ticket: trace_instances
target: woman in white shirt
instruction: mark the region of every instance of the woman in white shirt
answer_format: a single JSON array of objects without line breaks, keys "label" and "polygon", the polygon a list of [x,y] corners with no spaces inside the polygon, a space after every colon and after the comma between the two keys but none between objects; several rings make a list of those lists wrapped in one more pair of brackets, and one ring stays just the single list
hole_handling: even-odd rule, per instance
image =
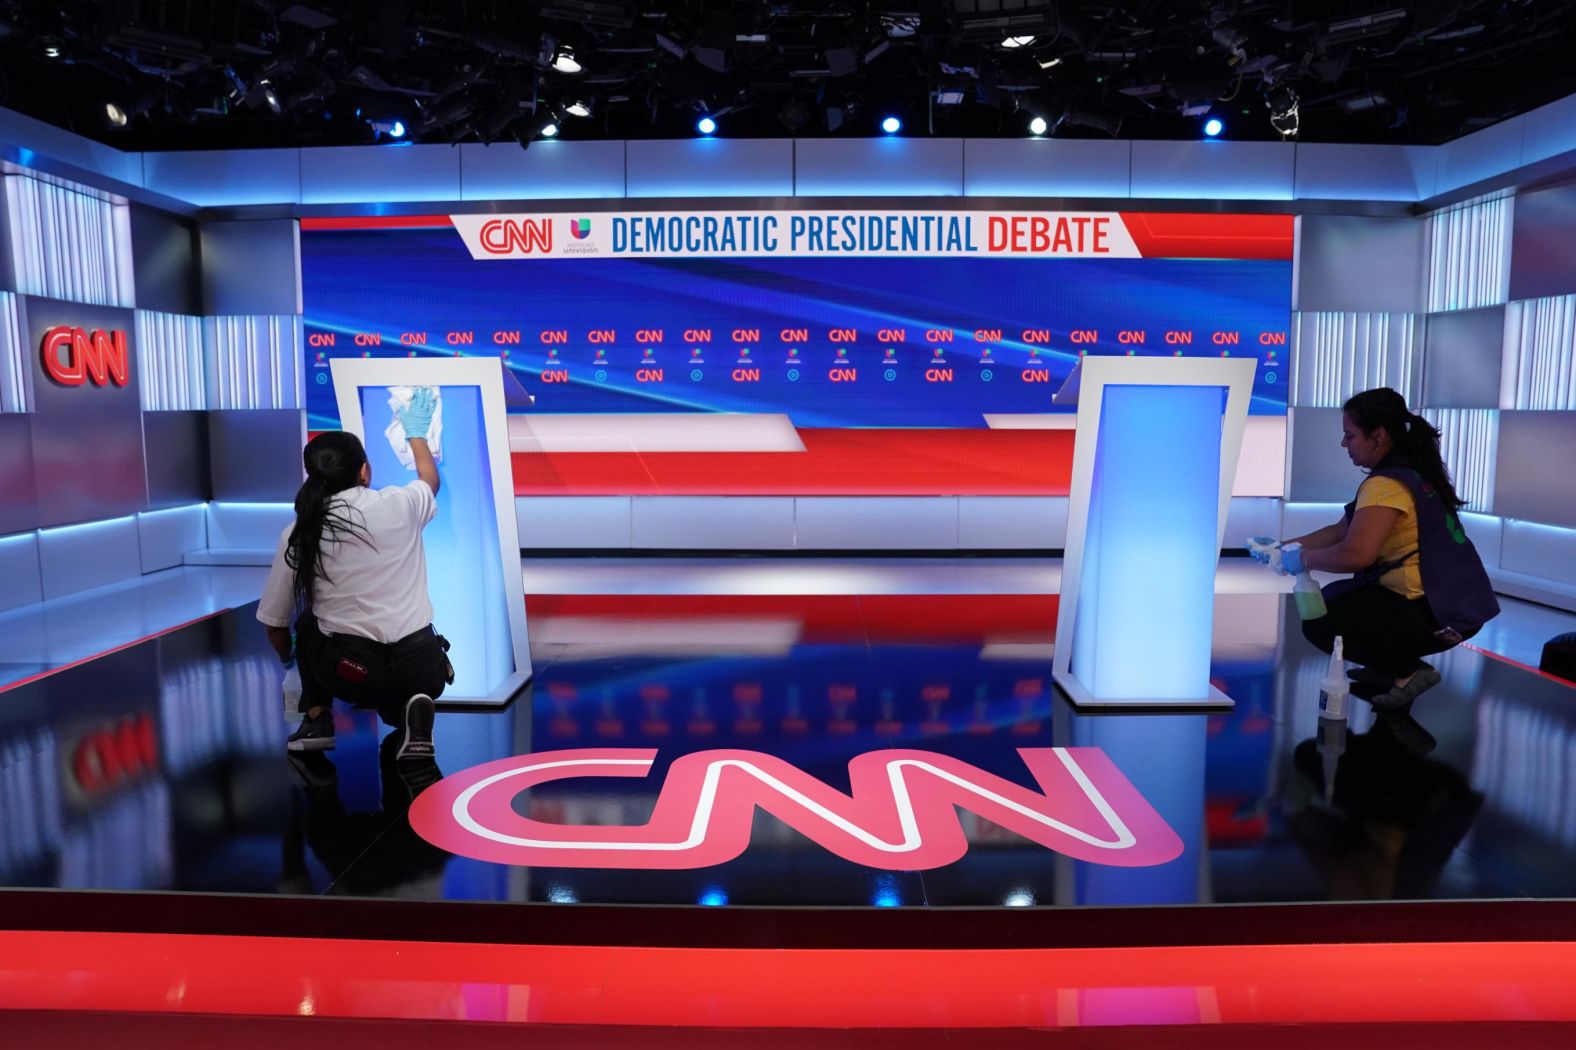
[{"label": "woman in white shirt", "polygon": [[[353,434],[338,431],[319,434],[303,450],[307,477],[295,498],[296,522],[282,533],[257,614],[282,661],[300,663],[302,724],[286,743],[290,751],[324,751],[335,747],[331,702],[336,696],[360,707],[372,707],[402,735],[396,758],[431,759],[434,700],[452,677],[444,640],[433,631],[421,532],[435,514],[440,478],[426,438],[436,404],[432,391],[419,388],[409,406],[399,412],[419,477],[406,485],[374,490],[364,448]],[[299,609],[293,648],[288,625]]]}]

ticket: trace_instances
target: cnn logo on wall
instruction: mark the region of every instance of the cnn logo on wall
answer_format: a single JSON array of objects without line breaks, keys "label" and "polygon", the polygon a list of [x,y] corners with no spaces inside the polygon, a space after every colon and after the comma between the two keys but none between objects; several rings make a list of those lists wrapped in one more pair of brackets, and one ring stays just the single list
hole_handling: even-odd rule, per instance
[{"label": "cnn logo on wall", "polygon": [[45,331],[41,345],[41,360],[44,371],[55,382],[63,386],[78,387],[88,383],[101,387],[108,386],[125,387],[129,381],[129,354],[125,330],[96,330],[89,331],[79,327],[55,326]]}]

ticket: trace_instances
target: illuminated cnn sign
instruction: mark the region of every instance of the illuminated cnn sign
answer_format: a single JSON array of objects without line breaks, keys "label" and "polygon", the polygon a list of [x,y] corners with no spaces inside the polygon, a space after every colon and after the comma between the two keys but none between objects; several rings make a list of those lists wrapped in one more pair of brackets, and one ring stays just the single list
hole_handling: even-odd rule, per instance
[{"label": "illuminated cnn sign", "polygon": [[94,330],[90,332],[79,327],[55,326],[45,331],[41,346],[42,366],[51,379],[64,386],[80,386],[89,381],[100,387],[112,384],[121,388],[129,383],[129,355],[125,330]]},{"label": "illuminated cnn sign", "polygon": [[721,749],[686,754],[673,762],[661,787],[650,821],[643,825],[602,826],[549,823],[522,815],[514,806],[520,792],[553,781],[585,777],[646,777],[658,753],[651,749],[585,749],[538,753],[489,762],[446,778],[423,793],[408,811],[413,828],[426,840],[450,852],[490,862],[529,866],[687,870],[720,864],[740,856],[748,846],[755,808],[764,809],[829,851],[863,866],[894,870],[932,869],[961,859],[969,847],[955,808],[959,807],[1056,852],[1094,863],[1133,867],[1163,864],[1182,854],[1181,840],[1099,748],[1026,748],[1017,752],[1039,786],[1036,792],[943,754],[910,750],[876,750],[849,761],[851,794],[844,794],[778,757],[754,751]]},{"label": "illuminated cnn sign", "polygon": [[551,218],[535,219],[493,219],[484,223],[479,229],[479,242],[483,250],[490,255],[505,256],[539,253],[551,254],[553,246],[552,223]]}]

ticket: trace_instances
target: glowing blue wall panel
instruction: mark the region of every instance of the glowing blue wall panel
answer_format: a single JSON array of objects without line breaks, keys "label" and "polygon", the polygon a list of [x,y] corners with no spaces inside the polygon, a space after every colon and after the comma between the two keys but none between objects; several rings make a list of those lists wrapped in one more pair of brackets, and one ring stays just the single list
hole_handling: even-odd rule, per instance
[{"label": "glowing blue wall panel", "polygon": [[794,195],[794,140],[782,139],[738,140],[699,138],[627,142],[627,197],[728,197],[751,196],[787,197]]},{"label": "glowing blue wall panel", "polygon": [[1313,143],[1300,143],[1296,146],[1294,194],[1297,199],[1322,200],[1421,200],[1433,196],[1437,182],[1437,153],[1433,147]]},{"label": "glowing blue wall panel", "polygon": [[[442,387],[442,485],[437,496],[437,514],[424,532],[429,592],[434,611],[434,627],[452,642],[450,657],[457,675],[450,692],[458,696],[485,696],[514,670],[506,600],[519,600],[522,587],[517,573],[507,588],[500,574],[498,528],[492,496],[492,480],[479,388],[472,386]],[[401,466],[384,432],[391,418],[386,387],[362,387],[360,391],[368,457],[375,487],[402,485],[416,479],[415,471]]]},{"label": "glowing blue wall panel", "polygon": [[1131,196],[1135,198],[1165,198],[1243,200],[1288,200],[1293,199],[1296,147],[1288,143],[1197,141],[1133,141]]},{"label": "glowing blue wall panel", "polygon": [[1125,141],[1038,139],[965,140],[964,191],[967,196],[1036,197],[1127,197],[1130,192],[1132,144]]},{"label": "glowing blue wall panel", "polygon": [[1439,146],[1439,174],[1437,192],[1444,193],[1490,178],[1520,165],[1523,131],[1522,118],[1514,118]]},{"label": "glowing blue wall panel", "polygon": [[[1218,497],[1224,390],[1200,386],[1122,386],[1105,387],[1091,494],[1073,643],[1072,670],[1091,694],[1102,699],[1135,700],[1198,697],[1209,679],[1214,579],[1218,555]],[[1155,507],[1167,508],[1158,521]]]},{"label": "glowing blue wall panel", "polygon": [[447,144],[412,144],[402,145],[303,148],[300,152],[301,204],[461,200],[461,151]]},{"label": "glowing blue wall panel", "polygon": [[803,549],[838,550],[956,550],[958,545],[958,499],[954,497],[801,497],[794,501],[794,535],[797,546]]},{"label": "glowing blue wall panel", "polygon": [[137,523],[135,515],[95,522],[40,530],[37,535],[43,593],[45,600],[141,576]]},{"label": "glowing blue wall panel", "polygon": [[1576,94],[1538,108],[1519,118],[1524,128],[1520,163],[1528,164],[1576,149]]},{"label": "glowing blue wall panel", "polygon": [[43,597],[36,532],[26,532],[14,535],[0,536],[0,587],[0,611],[40,601]]},{"label": "glowing blue wall panel", "polygon": [[20,163],[29,164],[31,154],[36,153],[134,186],[142,184],[141,154],[122,151],[116,148],[6,109],[0,109],[0,141],[23,147]]},{"label": "glowing blue wall panel", "polygon": [[963,194],[963,143],[961,139],[923,139],[896,136],[870,139],[803,139],[796,143],[795,192],[798,197],[856,195],[917,196],[955,196]]},{"label": "glowing blue wall panel", "polygon": [[665,549],[792,549],[795,535],[795,500],[791,497],[732,497],[720,500],[706,497],[648,497],[633,500],[631,519],[632,544],[635,548]]},{"label": "glowing blue wall panel", "polygon": [[205,207],[231,206],[258,203],[299,203],[301,196],[300,149],[276,149],[149,152],[141,155],[144,185],[148,189]]},{"label": "glowing blue wall panel", "polygon": [[521,150],[512,140],[487,146],[476,143],[460,145],[461,200],[565,199],[593,199],[622,197],[625,185],[625,144],[621,141],[595,142],[535,141],[529,150]]},{"label": "glowing blue wall panel", "polygon": [[271,554],[275,551],[281,531],[294,522],[294,509],[290,502],[269,503],[215,502],[205,504],[206,517],[205,528],[209,547],[213,549],[236,550],[266,550]]},{"label": "glowing blue wall panel", "polygon": [[1508,519],[1504,524],[1501,564],[1506,569],[1552,580],[1570,587],[1576,587],[1576,529],[1558,527]]}]

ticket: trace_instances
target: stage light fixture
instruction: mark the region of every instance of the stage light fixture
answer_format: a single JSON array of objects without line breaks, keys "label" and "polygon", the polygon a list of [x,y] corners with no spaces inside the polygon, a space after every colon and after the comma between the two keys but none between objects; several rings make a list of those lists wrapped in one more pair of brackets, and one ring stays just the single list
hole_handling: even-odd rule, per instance
[{"label": "stage light fixture", "polygon": [[1205,122],[1203,126],[1203,131],[1204,135],[1211,138],[1217,137],[1224,131],[1224,123],[1218,118],[1212,117]]},{"label": "stage light fixture", "polygon": [[559,134],[560,129],[558,124],[553,121],[548,121],[542,128],[540,132],[541,137],[549,139],[554,138]]},{"label": "stage light fixture", "polygon": [[576,74],[582,72],[582,67],[575,57],[573,49],[567,46],[560,46],[552,63],[553,69],[559,72],[569,74]]},{"label": "stage light fixture", "polygon": [[590,103],[580,100],[569,103],[565,108],[565,112],[576,117],[587,118],[591,116],[592,111]]},{"label": "stage light fixture", "polygon": [[709,136],[715,133],[717,129],[716,121],[711,116],[703,116],[697,121],[696,128],[697,132],[704,136]]},{"label": "stage light fixture", "polygon": [[902,127],[902,123],[900,119],[895,116],[888,116],[882,121],[881,126],[882,131],[886,134],[891,135],[898,133]]},{"label": "stage light fixture", "polygon": [[1270,124],[1281,134],[1283,139],[1289,139],[1297,136],[1300,129],[1299,97],[1293,89],[1288,86],[1283,86],[1269,93],[1266,103],[1270,111]]},{"label": "stage light fixture", "polygon": [[259,89],[265,102],[271,111],[277,116],[283,111],[278,93],[269,80],[265,79],[259,82]]},{"label": "stage light fixture", "polygon": [[400,120],[395,120],[389,128],[389,134],[391,138],[399,139],[404,137],[407,130],[405,124]]},{"label": "stage light fixture", "polygon": [[112,128],[118,129],[126,127],[129,122],[129,115],[121,106],[114,102],[106,102],[104,106],[104,118],[107,125]]},{"label": "stage light fixture", "polygon": [[1006,49],[1017,49],[1027,47],[1035,43],[1036,37],[1032,35],[1018,35],[1014,36],[1009,36],[1003,39],[1000,46]]},{"label": "stage light fixture", "polygon": [[1029,130],[1032,136],[1044,136],[1048,130],[1049,126],[1046,120],[1040,116],[1034,116],[1029,123]]},{"label": "stage light fixture", "polygon": [[36,39],[35,44],[39,55],[47,59],[57,59],[63,56],[64,51],[62,43],[58,38],[51,36],[43,36]]}]

